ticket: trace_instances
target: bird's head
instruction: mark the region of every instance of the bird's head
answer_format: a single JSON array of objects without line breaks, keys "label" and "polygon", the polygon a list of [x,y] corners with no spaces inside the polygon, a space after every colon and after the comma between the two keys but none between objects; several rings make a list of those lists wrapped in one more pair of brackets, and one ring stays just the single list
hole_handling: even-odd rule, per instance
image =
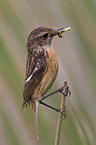
[{"label": "bird's head", "polygon": [[43,47],[47,45],[49,45],[50,47],[53,37],[57,35],[61,38],[63,37],[62,34],[62,33],[67,31],[71,29],[71,27],[66,28],[62,27],[64,28],[58,28],[60,29],[56,28],[44,27],[39,27],[35,29],[29,34],[27,42],[27,47],[29,47],[33,45],[38,45]]}]

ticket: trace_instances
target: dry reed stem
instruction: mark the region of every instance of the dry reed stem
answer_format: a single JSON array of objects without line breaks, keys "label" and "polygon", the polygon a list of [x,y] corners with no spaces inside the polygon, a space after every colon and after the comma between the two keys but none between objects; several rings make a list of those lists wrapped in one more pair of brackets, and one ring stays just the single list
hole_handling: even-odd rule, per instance
[{"label": "dry reed stem", "polygon": [[[56,136],[55,141],[55,145],[59,145],[60,137],[61,130],[62,124],[63,114],[59,113],[58,121],[57,126]],[[64,109],[65,103],[65,97],[67,96],[63,95],[62,96],[61,103],[61,108],[60,109],[63,113]],[[67,82],[65,80],[64,85],[64,91],[63,89],[64,94],[66,94],[67,88]]]}]

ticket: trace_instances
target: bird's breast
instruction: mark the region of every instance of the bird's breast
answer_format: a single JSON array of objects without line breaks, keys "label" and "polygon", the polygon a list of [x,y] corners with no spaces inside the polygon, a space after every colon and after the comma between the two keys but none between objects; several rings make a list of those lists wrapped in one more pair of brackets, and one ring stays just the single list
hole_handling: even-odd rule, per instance
[{"label": "bird's breast", "polygon": [[53,48],[49,48],[48,52],[49,56],[48,61],[48,70],[46,74],[48,73],[49,76],[53,78],[56,76],[57,76],[58,68],[58,61],[56,53],[54,49]]},{"label": "bird's breast", "polygon": [[45,93],[46,95],[46,93],[52,86],[56,78],[58,71],[58,61],[56,53],[54,49],[53,48],[49,48],[47,52],[46,53],[47,57],[48,55],[48,67],[46,73],[45,73],[43,78],[39,86],[37,87],[36,92],[36,96],[34,97],[37,97],[39,99],[38,97],[40,96],[44,96]]}]

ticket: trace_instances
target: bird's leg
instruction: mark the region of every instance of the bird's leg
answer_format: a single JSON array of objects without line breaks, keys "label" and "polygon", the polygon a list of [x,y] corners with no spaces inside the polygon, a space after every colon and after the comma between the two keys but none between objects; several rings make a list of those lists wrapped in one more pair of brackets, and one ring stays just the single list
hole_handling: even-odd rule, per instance
[{"label": "bird's leg", "polygon": [[66,114],[65,108],[64,106],[64,111],[63,112],[59,109],[61,108],[56,108],[45,103],[41,101],[38,102],[41,104],[54,110],[61,113],[62,114],[63,114],[65,120]]},{"label": "bird's leg", "polygon": [[52,95],[59,92],[60,93],[66,96],[68,95],[69,97],[71,94],[71,93],[69,89],[69,87],[67,87],[67,91],[65,95],[63,91],[64,87],[64,86],[60,88],[49,94],[45,96],[41,99],[39,100],[42,101],[49,97],[49,96],[53,96]]},{"label": "bird's leg", "polygon": [[65,96],[68,96],[66,95],[70,96],[71,94],[71,93],[68,86],[67,85],[67,90],[65,95],[63,91],[64,90],[64,86],[62,87],[47,95],[41,98],[40,97],[36,100],[38,100],[40,104],[45,105],[45,106],[50,108],[56,111],[61,113],[61,115],[62,113],[64,117],[63,118],[67,117],[66,116],[65,105],[64,107],[64,111],[61,111],[60,108],[56,108],[45,103],[42,101],[44,100],[50,96],[52,96],[54,94],[59,92]]}]

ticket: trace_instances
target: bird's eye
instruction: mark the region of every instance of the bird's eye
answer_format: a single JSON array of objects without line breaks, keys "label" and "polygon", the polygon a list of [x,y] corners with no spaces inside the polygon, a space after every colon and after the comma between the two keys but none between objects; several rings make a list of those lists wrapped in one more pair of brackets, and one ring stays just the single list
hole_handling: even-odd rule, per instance
[{"label": "bird's eye", "polygon": [[49,37],[48,36],[48,33],[46,33],[42,36],[45,38]]}]

